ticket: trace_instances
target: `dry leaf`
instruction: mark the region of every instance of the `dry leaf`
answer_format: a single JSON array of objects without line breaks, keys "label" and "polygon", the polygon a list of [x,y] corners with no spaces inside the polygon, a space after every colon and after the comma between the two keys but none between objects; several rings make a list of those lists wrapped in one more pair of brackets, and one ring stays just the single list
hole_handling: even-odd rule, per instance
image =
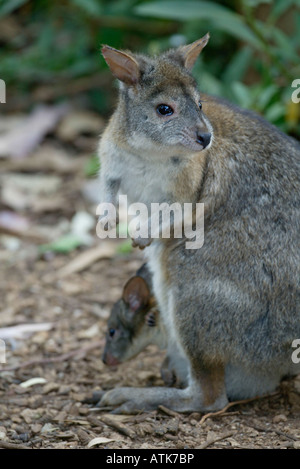
[{"label": "dry leaf", "polygon": [[59,427],[57,427],[53,425],[50,423],[45,423],[42,428],[41,430],[41,434],[45,434],[53,432],[59,430]]},{"label": "dry leaf", "polygon": [[3,426],[1,426],[0,429],[0,440],[2,440],[6,438],[7,431],[5,427]]},{"label": "dry leaf", "polygon": [[57,196],[52,196],[49,198],[48,196],[42,197],[36,197],[33,201],[32,199],[31,206],[32,212],[37,214],[40,213],[55,212],[59,212],[64,207],[64,203],[65,201],[63,197],[59,195],[55,195]]},{"label": "dry leaf", "polygon": [[88,443],[87,447],[90,447],[88,448],[95,446],[99,444],[105,444],[107,443],[117,441],[114,439],[110,439],[103,437],[97,437],[93,439]]},{"label": "dry leaf", "polygon": [[[111,421],[112,420],[119,422],[123,423],[122,422],[126,423],[131,421],[132,420],[132,416],[131,415],[115,414],[103,414],[101,418],[104,417],[104,418],[108,417]],[[135,417],[135,414],[134,415]]]},{"label": "dry leaf", "polygon": [[58,271],[56,275],[58,278],[62,278],[85,269],[98,260],[104,258],[109,258],[113,256],[116,252],[118,244],[113,242],[107,242],[103,242],[98,246],[87,250],[81,253],[74,259],[67,264]]},{"label": "dry leaf", "polygon": [[47,196],[55,194],[59,188],[62,182],[58,176],[51,175],[29,174],[16,173],[14,174],[6,174],[1,176],[0,180],[2,187],[2,201],[8,206],[16,210],[22,210],[33,206],[38,198],[41,198],[42,195]]},{"label": "dry leaf", "polygon": [[59,138],[66,141],[73,141],[78,135],[87,133],[90,134],[99,135],[104,126],[104,119],[94,112],[88,111],[73,110],[66,115],[65,115],[60,124],[56,132]]},{"label": "dry leaf", "polygon": [[0,338],[4,340],[9,339],[23,339],[38,331],[48,331],[53,327],[53,323],[36,323],[32,324],[22,324],[15,326],[0,328]]},{"label": "dry leaf", "polygon": [[45,384],[47,382],[46,379],[45,379],[41,377],[37,377],[26,380],[19,385],[23,388],[27,388],[37,384]]},{"label": "dry leaf", "polygon": [[21,191],[35,195],[45,194],[49,195],[57,192],[62,183],[61,178],[55,175],[28,174],[21,173],[16,173],[12,174],[6,174],[1,177],[1,182],[3,185],[8,184]]},{"label": "dry leaf", "polygon": [[23,122],[4,135],[0,135],[0,157],[4,157],[21,158],[25,157],[32,152],[43,139],[46,134],[53,130],[58,122],[66,112],[68,107],[64,104],[53,106],[38,106],[29,116],[25,118]]},{"label": "dry leaf", "polygon": [[24,232],[29,226],[29,220],[22,216],[14,212],[8,210],[4,210],[0,212],[0,231],[3,232],[15,233]]},{"label": "dry leaf", "polygon": [[98,324],[94,324],[89,328],[83,331],[80,331],[78,335],[76,336],[80,339],[87,339],[95,337],[98,337],[100,333]]},{"label": "dry leaf", "polygon": [[75,172],[79,172],[83,174],[85,162],[91,156],[84,154],[79,157],[75,157],[70,155],[64,150],[56,147],[47,143],[43,143],[43,145],[39,146],[32,154],[25,159],[11,159],[2,163],[2,167],[5,171],[24,172],[50,171],[61,174],[72,174]]}]

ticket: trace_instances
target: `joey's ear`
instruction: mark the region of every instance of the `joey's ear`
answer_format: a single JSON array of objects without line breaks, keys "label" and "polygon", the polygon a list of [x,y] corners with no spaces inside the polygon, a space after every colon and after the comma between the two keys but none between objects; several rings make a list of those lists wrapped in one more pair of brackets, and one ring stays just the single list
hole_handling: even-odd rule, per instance
[{"label": "joey's ear", "polygon": [[103,56],[111,71],[114,76],[120,80],[128,85],[132,85],[136,84],[139,80],[140,74],[139,66],[136,60],[130,55],[124,52],[118,50],[106,45],[102,46],[102,52]]},{"label": "joey's ear", "polygon": [[195,63],[197,58],[201,52],[202,50],[206,45],[207,44],[210,37],[209,33],[208,33],[200,39],[188,45],[183,46],[178,49],[182,58],[184,62],[184,66],[190,71],[193,67]]},{"label": "joey's ear", "polygon": [[142,277],[136,276],[130,279],[125,286],[123,292],[122,298],[125,302],[125,303],[129,305],[130,310],[135,313],[142,308],[144,308],[148,305],[150,298],[150,291],[148,286],[145,280]]}]

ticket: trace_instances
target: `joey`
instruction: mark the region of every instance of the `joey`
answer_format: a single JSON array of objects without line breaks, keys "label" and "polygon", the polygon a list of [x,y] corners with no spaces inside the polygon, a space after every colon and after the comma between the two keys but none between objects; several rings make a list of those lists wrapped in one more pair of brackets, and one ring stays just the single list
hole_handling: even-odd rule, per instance
[{"label": "joey", "polygon": [[[103,354],[103,359],[104,363],[111,366],[118,365],[134,357],[143,350],[150,344],[155,344],[162,350],[167,348],[166,337],[166,332],[162,323],[153,294],[151,275],[145,263],[137,272],[126,284],[123,290],[122,297],[113,305],[107,325],[106,341]],[[179,387],[184,387],[187,375],[187,368],[182,362],[180,357],[172,357],[166,356],[161,367],[161,375],[164,381],[168,386],[175,385]]]}]

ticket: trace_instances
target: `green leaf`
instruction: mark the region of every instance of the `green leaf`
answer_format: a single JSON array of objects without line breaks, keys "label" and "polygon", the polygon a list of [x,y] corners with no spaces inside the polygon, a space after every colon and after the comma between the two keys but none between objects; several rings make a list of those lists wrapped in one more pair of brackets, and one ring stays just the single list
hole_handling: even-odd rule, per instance
[{"label": "green leaf", "polygon": [[270,12],[270,14],[269,21],[276,22],[279,18],[287,10],[294,4],[299,4],[297,1],[293,0],[276,0]]},{"label": "green leaf", "polygon": [[102,9],[101,1],[97,0],[71,0],[73,4],[74,4],[79,7],[87,14],[91,16],[98,17],[100,17],[103,12],[103,7]]},{"label": "green leaf", "polygon": [[133,10],[138,14],[144,16],[150,16],[163,18],[182,21],[187,20],[194,20],[200,18],[214,18],[221,13],[228,13],[228,9],[213,2],[189,0],[183,2],[178,0],[161,0],[163,1],[150,2],[138,6]]},{"label": "green leaf", "polygon": [[142,16],[149,16],[180,21],[199,20],[212,21],[214,27],[250,44],[256,48],[260,48],[261,44],[246,24],[242,16],[219,4],[212,2],[189,0],[184,2],[177,0],[165,0],[158,2],[153,2],[140,5],[133,9],[135,13]]},{"label": "green leaf", "polygon": [[222,82],[215,77],[210,73],[205,70],[201,71],[199,82],[200,90],[208,94],[210,94],[218,96],[223,96],[223,86]]},{"label": "green leaf", "polygon": [[275,122],[279,119],[283,117],[285,114],[285,107],[283,103],[279,102],[277,102],[270,106],[264,114],[264,116],[267,120],[271,122]]},{"label": "green leaf", "polygon": [[257,106],[259,110],[263,111],[267,106],[270,102],[274,95],[278,92],[278,88],[275,84],[271,84],[260,92],[258,95],[257,100]]},{"label": "green leaf", "polygon": [[276,50],[277,54],[285,61],[290,60],[296,63],[299,63],[299,55],[297,50],[297,46],[291,48],[291,37],[287,36],[283,31],[276,27],[269,27],[269,38],[276,42],[277,45]]},{"label": "green leaf", "polygon": [[261,4],[266,4],[271,3],[272,0],[244,0],[245,3],[250,7],[256,7]]},{"label": "green leaf", "polygon": [[11,13],[15,10],[20,7],[24,4],[28,2],[28,0],[0,0],[0,17],[2,17]]},{"label": "green leaf", "polygon": [[116,251],[119,254],[126,254],[130,253],[133,249],[132,244],[132,240],[130,239],[128,239],[119,245]]},{"label": "green leaf", "polygon": [[252,55],[252,49],[246,46],[235,53],[232,59],[228,64],[223,74],[222,79],[224,82],[229,83],[233,81],[241,81],[249,66]]},{"label": "green leaf", "polygon": [[84,173],[86,177],[93,177],[97,175],[99,171],[100,167],[100,163],[99,158],[97,155],[92,155],[90,159],[87,162],[84,167]]},{"label": "green leaf", "polygon": [[242,107],[247,109],[251,108],[252,100],[252,96],[251,91],[247,86],[240,82],[234,82],[231,87],[234,95],[238,104]]},{"label": "green leaf", "polygon": [[78,247],[82,245],[82,240],[77,236],[72,234],[68,234],[56,240],[51,243],[42,245],[39,248],[39,252],[42,254],[46,252],[57,252],[66,254],[72,251]]}]

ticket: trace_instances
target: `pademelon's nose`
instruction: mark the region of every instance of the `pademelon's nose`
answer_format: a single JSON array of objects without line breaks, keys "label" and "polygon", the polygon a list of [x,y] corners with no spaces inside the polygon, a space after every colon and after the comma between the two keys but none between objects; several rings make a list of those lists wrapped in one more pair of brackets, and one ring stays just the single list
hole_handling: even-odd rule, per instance
[{"label": "pademelon's nose", "polygon": [[196,135],[196,139],[197,143],[199,143],[203,148],[203,149],[207,147],[209,144],[211,140],[211,133],[201,133],[197,132]]}]

